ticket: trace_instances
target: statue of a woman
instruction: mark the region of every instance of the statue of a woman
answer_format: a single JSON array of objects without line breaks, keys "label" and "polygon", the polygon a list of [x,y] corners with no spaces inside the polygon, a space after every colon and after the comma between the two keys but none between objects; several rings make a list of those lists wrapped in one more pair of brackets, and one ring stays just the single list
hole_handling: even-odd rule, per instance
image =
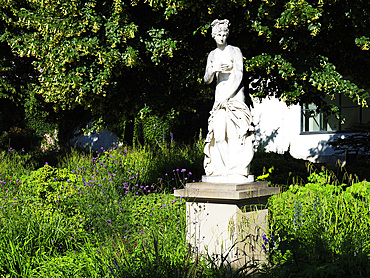
[{"label": "statue of a woman", "polygon": [[239,48],[225,43],[229,33],[229,20],[215,20],[212,23],[212,36],[216,42],[217,46],[208,56],[204,80],[206,84],[210,83],[216,78],[215,100],[208,123],[208,132],[205,144],[205,155],[204,166],[207,177],[216,177],[221,176],[221,182],[247,181],[246,177],[249,175],[249,166],[253,156],[253,136],[254,130],[252,124],[252,117],[249,108],[244,102],[245,98],[244,93],[244,87],[242,83],[243,75],[243,57]]}]

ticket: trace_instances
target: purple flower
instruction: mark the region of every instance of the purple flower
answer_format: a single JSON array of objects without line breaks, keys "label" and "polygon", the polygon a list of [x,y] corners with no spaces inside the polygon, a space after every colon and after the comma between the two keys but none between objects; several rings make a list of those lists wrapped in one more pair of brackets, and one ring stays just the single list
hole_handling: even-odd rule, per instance
[{"label": "purple flower", "polygon": [[267,247],[269,242],[266,235],[264,235],[262,236],[263,242],[262,247],[265,253],[266,251],[267,253]]},{"label": "purple flower", "polygon": [[113,269],[110,265],[109,268],[109,269],[113,276],[116,276],[116,274],[115,274]]}]

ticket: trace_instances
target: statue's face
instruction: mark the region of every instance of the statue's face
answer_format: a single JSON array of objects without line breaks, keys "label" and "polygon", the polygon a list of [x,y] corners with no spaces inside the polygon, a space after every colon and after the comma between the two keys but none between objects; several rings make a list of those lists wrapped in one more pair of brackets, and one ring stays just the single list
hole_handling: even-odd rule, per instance
[{"label": "statue's face", "polygon": [[215,42],[216,40],[217,45],[222,46],[226,43],[227,37],[228,35],[226,31],[222,30],[221,30],[214,36]]}]

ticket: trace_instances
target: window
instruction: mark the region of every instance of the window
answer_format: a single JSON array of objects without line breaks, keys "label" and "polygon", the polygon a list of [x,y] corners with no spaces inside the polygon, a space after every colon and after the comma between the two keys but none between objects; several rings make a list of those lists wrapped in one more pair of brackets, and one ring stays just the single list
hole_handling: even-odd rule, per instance
[{"label": "window", "polygon": [[303,105],[302,109],[301,128],[302,133],[321,132],[325,132],[350,131],[353,126],[359,123],[369,123],[370,119],[370,108],[362,108],[354,103],[352,100],[341,95],[340,95],[338,99],[330,102],[338,106],[341,114],[343,118],[342,120],[337,119],[332,115],[327,115],[321,112],[317,112],[317,106],[314,104],[307,104]]}]

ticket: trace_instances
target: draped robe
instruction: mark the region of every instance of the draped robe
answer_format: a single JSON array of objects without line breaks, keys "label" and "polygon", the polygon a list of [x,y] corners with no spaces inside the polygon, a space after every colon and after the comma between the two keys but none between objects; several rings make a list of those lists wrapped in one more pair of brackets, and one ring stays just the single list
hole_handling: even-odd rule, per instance
[{"label": "draped robe", "polygon": [[[216,49],[210,53],[208,57],[206,71],[204,79],[206,83],[210,83],[216,76],[216,81],[215,102],[211,111],[208,123],[208,133],[205,142],[205,150],[204,168],[207,176],[241,175],[245,176],[249,175],[249,166],[253,157],[253,138],[254,131],[250,109],[244,102],[244,88],[242,83],[243,71],[243,60],[241,52],[239,48],[227,45],[224,50]],[[228,64],[232,70],[214,72],[214,67],[219,68],[219,64]]]}]

